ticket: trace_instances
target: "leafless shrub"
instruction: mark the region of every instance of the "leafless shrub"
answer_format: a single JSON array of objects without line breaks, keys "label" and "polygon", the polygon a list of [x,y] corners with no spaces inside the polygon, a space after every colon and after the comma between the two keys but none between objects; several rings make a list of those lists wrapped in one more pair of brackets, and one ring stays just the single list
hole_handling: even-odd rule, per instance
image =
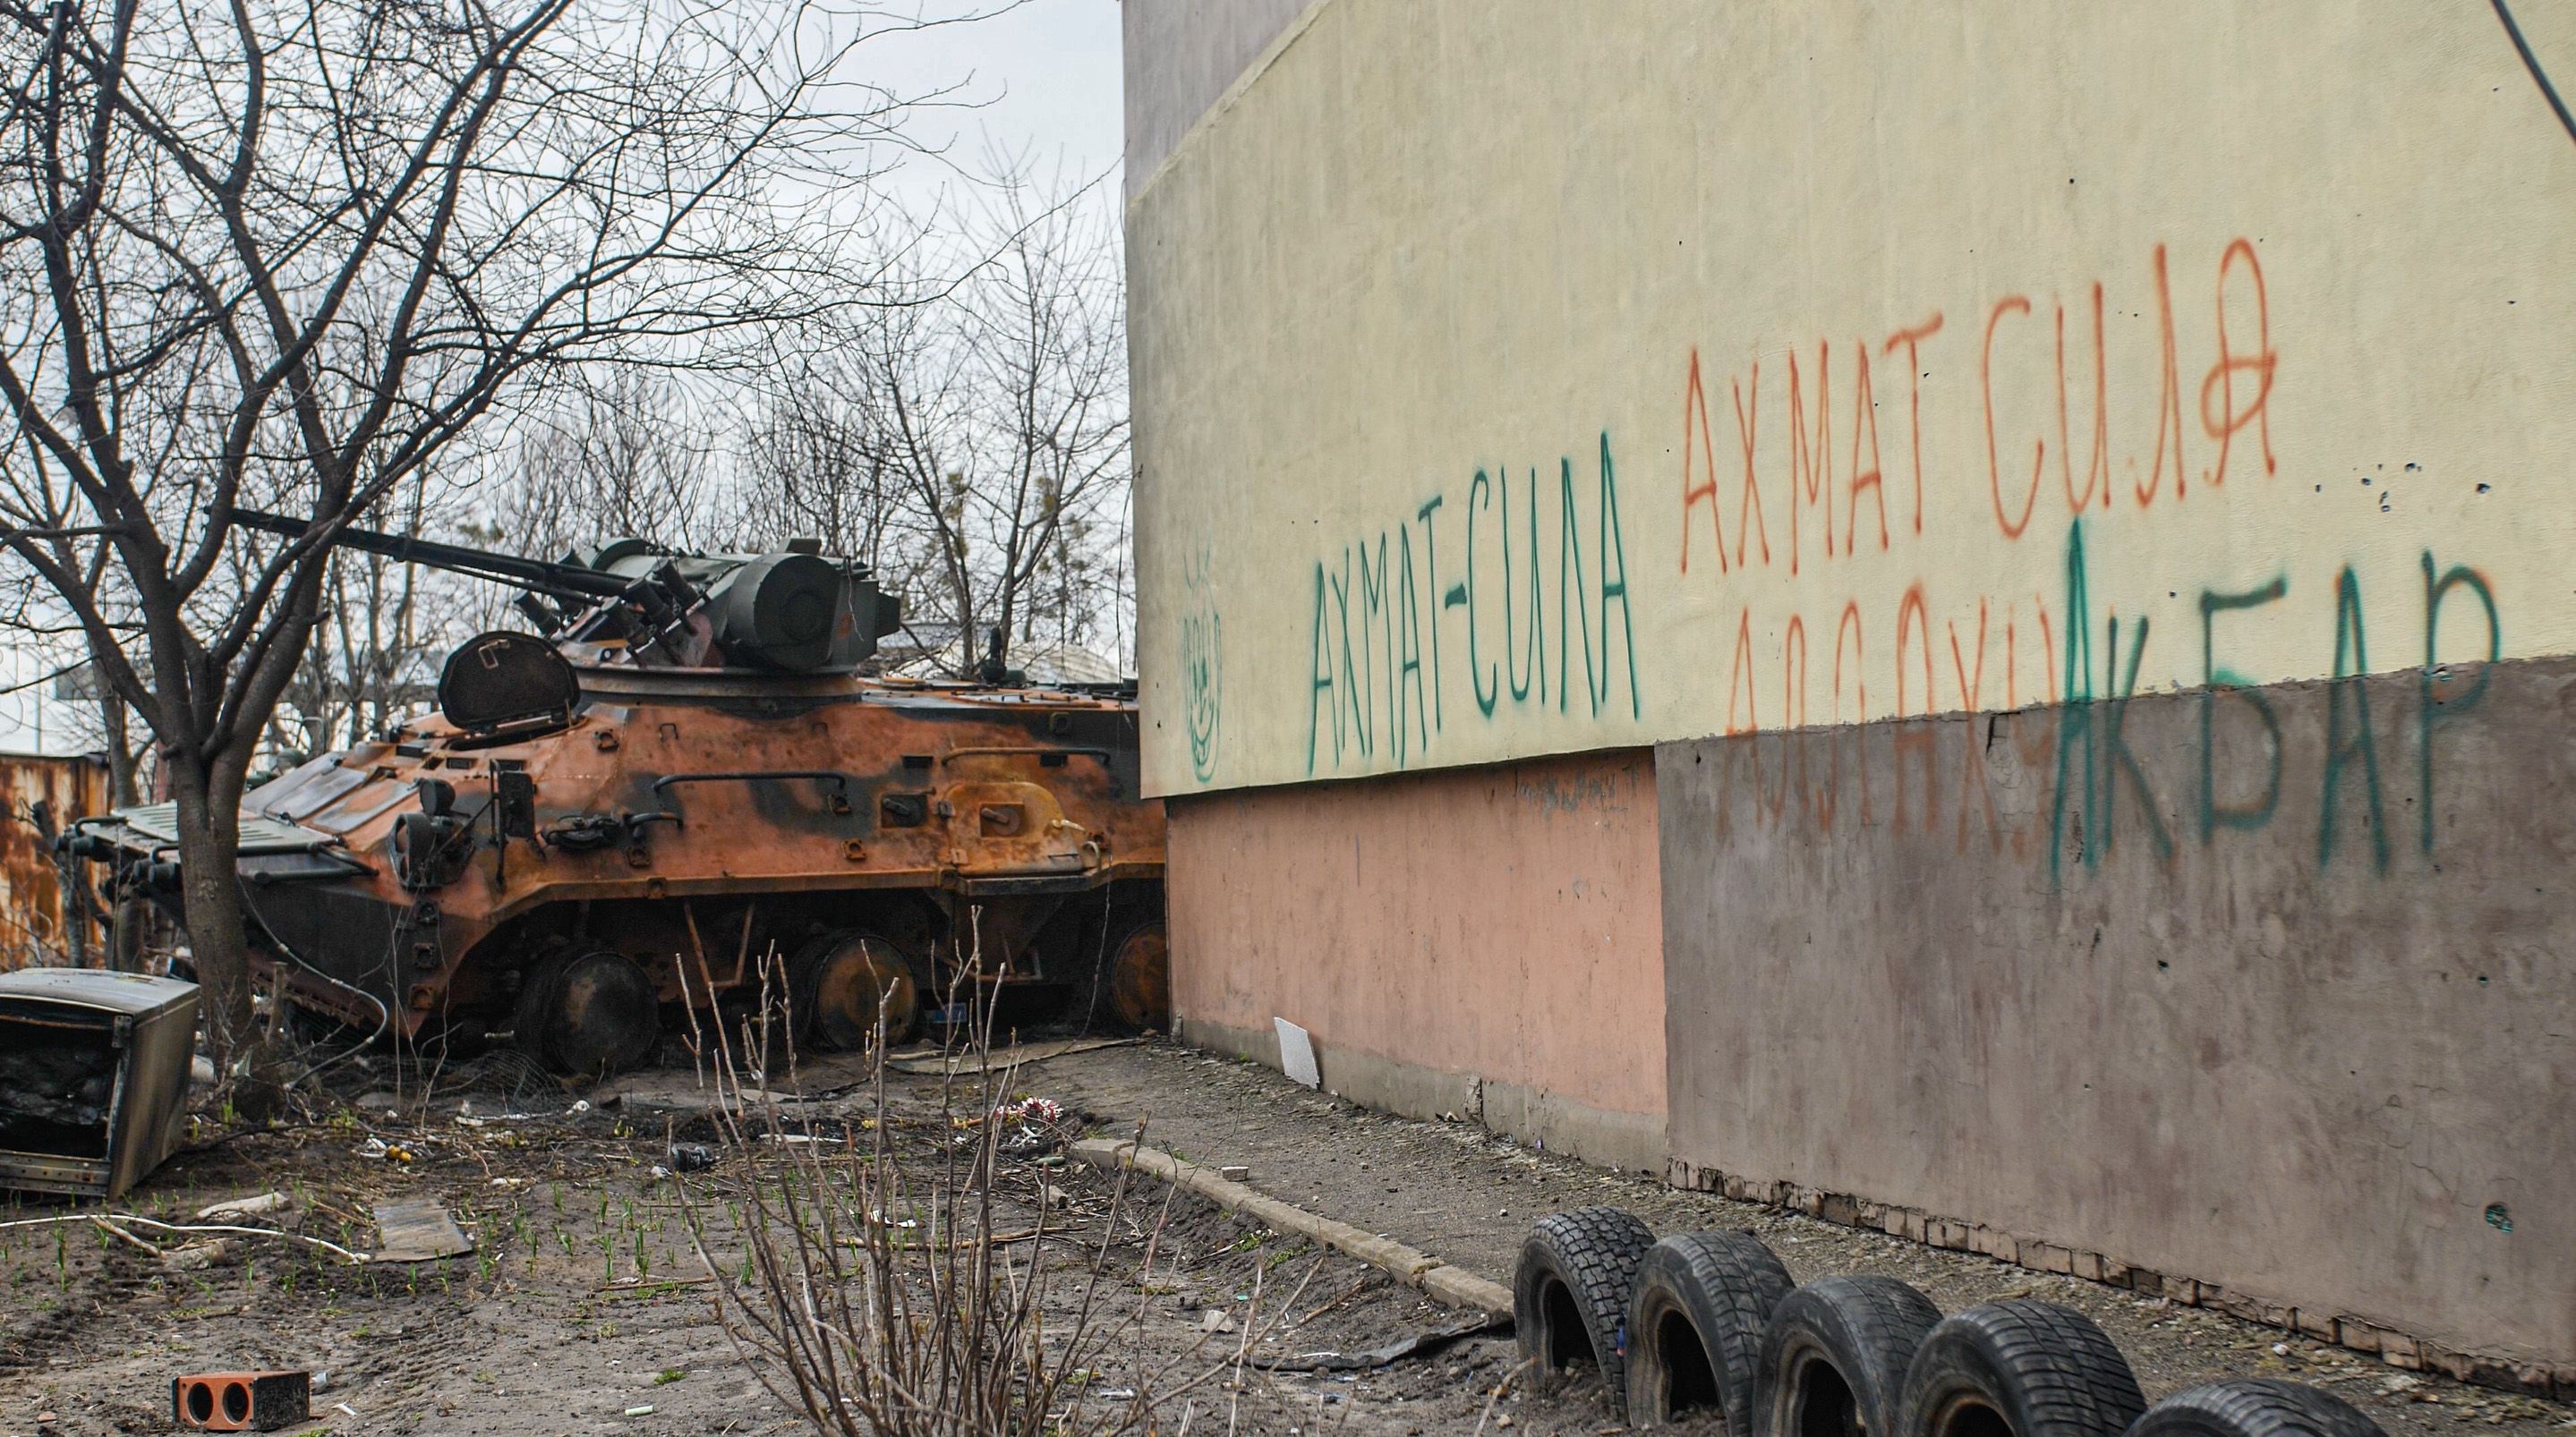
[{"label": "leafless shrub", "polygon": [[[1252,1344],[1272,1328],[1258,1277],[1237,1333],[1204,1333],[1178,1354],[1151,1354],[1143,1340],[1149,1277],[1163,1248],[1171,1197],[1157,1211],[1139,1202],[1121,1172],[1101,1214],[1079,1215],[1054,1203],[1043,1169],[1017,1162],[1024,1147],[1045,1141],[1044,1121],[1006,1102],[1016,1067],[994,1067],[991,999],[976,998],[931,1108],[907,1114],[891,1098],[883,1043],[874,1048],[860,1116],[823,1129],[801,1122],[759,1078],[780,1055],[759,1050],[760,1029],[700,1035],[720,1101],[722,1148],[752,1175],[733,1223],[689,1193],[685,1212],[723,1324],[774,1394],[825,1432],[923,1437],[993,1434],[1115,1434],[1150,1430],[1193,1392],[1231,1374],[1238,1384]],[[952,994],[979,992],[972,962]],[[1275,1309],[1293,1311],[1303,1281]]]}]

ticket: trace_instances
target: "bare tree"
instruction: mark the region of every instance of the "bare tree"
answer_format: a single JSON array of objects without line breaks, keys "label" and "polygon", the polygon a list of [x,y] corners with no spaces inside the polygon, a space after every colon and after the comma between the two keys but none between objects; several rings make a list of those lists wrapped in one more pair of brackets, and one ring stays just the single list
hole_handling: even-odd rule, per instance
[{"label": "bare tree", "polygon": [[[569,368],[606,363],[725,364],[733,337],[812,319],[868,296],[846,245],[874,146],[899,142],[900,99],[844,80],[859,33],[852,18],[786,0],[516,0],[504,11],[483,0],[233,0],[223,5],[146,5],[137,0],[0,0],[0,514],[0,541],[81,627],[101,679],[149,728],[179,810],[185,910],[216,1052],[228,1063],[251,1032],[243,919],[234,877],[240,792],[266,726],[329,602],[327,537],[488,435],[495,418]],[[310,524],[302,538],[275,541],[235,523],[248,506],[285,510]]]},{"label": "bare tree", "polygon": [[[331,748],[351,746],[384,729],[423,698],[432,657],[445,641],[466,637],[438,621],[433,572],[382,555],[335,549],[327,561],[321,617],[270,724],[270,758],[282,769]],[[427,484],[408,485],[398,506],[388,498],[360,517],[368,527],[418,534],[425,528]]]},{"label": "bare tree", "polygon": [[892,507],[901,497],[883,439],[871,423],[874,380],[870,369],[834,353],[806,357],[783,370],[781,381],[763,386],[747,428],[739,463],[736,541],[746,548],[771,548],[800,535],[819,539],[825,552],[877,566],[885,560],[883,544]]},{"label": "bare tree", "polygon": [[109,803],[121,806],[136,802],[146,783],[146,757],[131,733],[130,714],[124,697],[102,688],[88,659],[87,634],[81,623],[65,618],[49,587],[34,572],[19,568],[0,568],[0,616],[0,628],[13,652],[30,662],[34,671],[7,691],[38,690],[27,701],[50,715],[71,747],[100,754],[109,769]]},{"label": "bare tree", "polygon": [[901,499],[887,511],[894,578],[920,616],[957,633],[964,653],[989,629],[1008,643],[1041,634],[1079,642],[1113,600],[1104,572],[1119,544],[1129,457],[1124,329],[1115,244],[1104,217],[1074,196],[1048,204],[1026,183],[1012,182],[983,222],[992,239],[987,259],[938,303],[876,314],[856,351],[868,374],[854,398],[870,415],[871,441]]},{"label": "bare tree", "polygon": [[637,537],[684,550],[702,543],[725,476],[706,424],[692,414],[688,395],[667,376],[622,368],[610,371],[603,381],[560,396],[519,426],[515,483],[502,488],[491,522],[493,544],[549,560],[616,537]]}]

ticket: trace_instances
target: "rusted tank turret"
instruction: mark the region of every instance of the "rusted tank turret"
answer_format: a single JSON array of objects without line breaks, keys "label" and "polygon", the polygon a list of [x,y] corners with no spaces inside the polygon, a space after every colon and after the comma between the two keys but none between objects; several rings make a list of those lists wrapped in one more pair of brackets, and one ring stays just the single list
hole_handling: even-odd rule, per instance
[{"label": "rusted tank turret", "polygon": [[[721,1007],[735,1016],[765,991],[805,1046],[853,1047],[881,1028],[899,1042],[960,982],[1046,985],[1080,1013],[1127,1025],[1158,1026],[1168,1014],[1162,921],[1163,813],[1141,796],[1133,689],[1080,691],[868,677],[858,672],[900,613],[865,569],[802,546],[762,555],[686,556],[628,539],[554,563],[345,528],[331,542],[518,585],[520,606],[544,633],[483,633],[448,656],[439,685],[439,712],[360,747],[314,759],[245,796],[240,869],[261,979],[277,975],[298,1006],[425,1040],[507,1031],[522,1049],[559,1073],[601,1072],[643,1061],[662,1029]],[[175,817],[164,804],[89,822],[74,849],[176,905]],[[302,522],[246,513],[240,523],[301,537]]]}]

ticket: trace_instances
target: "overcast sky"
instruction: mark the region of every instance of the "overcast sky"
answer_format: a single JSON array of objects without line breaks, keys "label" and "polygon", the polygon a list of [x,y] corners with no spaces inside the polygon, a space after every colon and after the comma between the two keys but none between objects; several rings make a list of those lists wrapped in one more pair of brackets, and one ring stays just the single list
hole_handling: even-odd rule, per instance
[{"label": "overcast sky", "polygon": [[[1106,175],[1101,203],[1114,204],[1119,185],[1113,172],[1122,151],[1119,0],[1029,0],[992,20],[890,38],[874,51],[874,64],[901,69],[882,77],[890,88],[909,93],[961,82],[979,109],[931,113],[919,134],[924,143],[943,144],[969,169],[980,168],[989,146],[1023,157],[1039,170],[1087,180]],[[61,708],[41,701],[42,688],[0,695],[0,752],[79,752],[77,736],[66,733]],[[19,646],[0,639],[0,688],[36,679],[52,664]],[[905,177],[905,187],[922,186],[923,196],[938,183],[937,166],[917,166]]]},{"label": "overcast sky", "polygon": [[935,112],[920,129],[924,141],[951,140],[951,155],[971,168],[978,167],[989,141],[1033,161],[1042,172],[1060,164],[1065,175],[1089,179],[1105,175],[1113,197],[1122,146],[1120,0],[1030,0],[1019,8],[980,22],[889,38],[875,63],[900,66],[904,73],[883,77],[897,91],[915,91],[972,79],[963,98],[990,102],[972,113]]}]

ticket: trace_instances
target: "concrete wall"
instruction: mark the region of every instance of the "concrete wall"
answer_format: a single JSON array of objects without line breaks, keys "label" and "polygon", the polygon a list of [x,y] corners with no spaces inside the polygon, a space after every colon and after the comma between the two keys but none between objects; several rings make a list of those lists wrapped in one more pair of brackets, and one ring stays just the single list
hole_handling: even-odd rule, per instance
[{"label": "concrete wall", "polygon": [[2553,660],[2206,695],[2154,695],[2075,708],[1700,741],[1659,749],[1674,1156],[1691,1166],[1902,1205],[2226,1289],[2324,1324],[2350,1319],[2474,1352],[2576,1367],[2576,1136],[2576,915],[2566,876],[2576,853],[2575,661]]},{"label": "concrete wall", "polygon": [[[2152,5],[2031,5],[2018,0],[1597,0],[1572,24],[1562,0],[1323,0],[1241,94],[1189,135],[1129,206],[1141,607],[1149,782],[1158,793],[1345,777],[1729,732],[2016,707],[2064,694],[2056,568],[2071,523],[2091,526],[2096,577],[2157,632],[2136,673],[2144,689],[2203,683],[2201,595],[2330,591],[2349,566],[2373,628],[2402,609],[2422,554],[2478,567],[2501,610],[2508,657],[2576,652],[2576,593],[2559,578],[2576,511],[2555,474],[2576,445],[2576,150],[2487,6],[2384,0],[2184,0]],[[2397,643],[2336,656],[2330,608],[2234,629],[2216,663],[2254,683],[2421,662]],[[2576,89],[2576,7],[2529,7],[2535,46]]]},{"label": "concrete wall", "polygon": [[1418,1116],[1461,1115],[1559,1150],[1630,1169],[1661,1169],[1665,1104],[1661,918],[1656,862],[1656,790],[1650,753],[1633,752],[1371,783],[1188,798],[1171,804],[1169,893],[1176,1007],[1185,1036],[1277,1063],[1274,1016],[1311,1031],[1326,1086],[1350,1098]]},{"label": "concrete wall", "polygon": [[[1176,998],[1188,1031],[1268,1056],[1274,1013],[1315,1029],[1335,1087],[1407,1111],[1456,1111],[1476,1074],[1488,1121],[1535,1132],[1561,1111],[1642,1154],[1668,1106],[1683,1168],[1903,1205],[2033,1245],[2175,1273],[2356,1333],[2383,1328],[2576,1370],[2576,1140],[2561,1134],[2570,1061],[2566,656],[2576,652],[2576,501],[2559,476],[2576,448],[2576,149],[2488,6],[2383,0],[2204,0],[2055,7],[2000,0],[1587,0],[1576,24],[1561,0],[1131,0],[1130,293],[1147,788],[1171,796]],[[2538,64],[2576,93],[2576,7],[2522,7]],[[1654,1024],[1671,1035],[1661,1083],[1635,1067]]]}]

